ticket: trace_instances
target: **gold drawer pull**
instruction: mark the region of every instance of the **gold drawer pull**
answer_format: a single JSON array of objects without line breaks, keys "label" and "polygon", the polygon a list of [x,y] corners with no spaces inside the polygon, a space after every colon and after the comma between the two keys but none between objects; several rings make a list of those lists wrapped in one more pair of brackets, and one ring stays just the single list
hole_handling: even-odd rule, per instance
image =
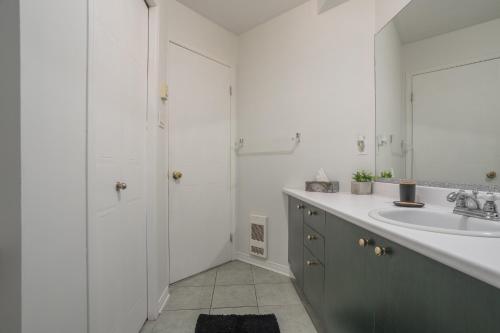
[{"label": "gold drawer pull", "polygon": [[307,238],[310,242],[312,240],[316,240],[319,238],[317,236],[313,235],[308,235]]},{"label": "gold drawer pull", "polygon": [[365,247],[369,245],[370,244],[370,240],[366,238],[362,238],[358,240],[358,244],[359,246],[364,248]]},{"label": "gold drawer pull", "polygon": [[374,250],[375,255],[380,257],[383,256],[387,255],[389,253],[389,249],[383,248],[385,247],[377,246]]}]

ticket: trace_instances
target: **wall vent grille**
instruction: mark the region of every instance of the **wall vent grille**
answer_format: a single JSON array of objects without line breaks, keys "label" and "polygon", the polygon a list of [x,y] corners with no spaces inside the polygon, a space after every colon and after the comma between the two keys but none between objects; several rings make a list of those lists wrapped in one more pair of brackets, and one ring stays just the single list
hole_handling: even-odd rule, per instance
[{"label": "wall vent grille", "polygon": [[267,217],[263,216],[255,215],[250,215],[250,254],[263,258],[267,258]]}]

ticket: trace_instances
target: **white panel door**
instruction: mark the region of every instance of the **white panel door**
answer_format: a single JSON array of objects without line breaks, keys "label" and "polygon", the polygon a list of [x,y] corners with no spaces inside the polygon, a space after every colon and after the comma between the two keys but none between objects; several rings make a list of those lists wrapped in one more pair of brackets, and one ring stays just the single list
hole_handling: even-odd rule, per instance
[{"label": "white panel door", "polygon": [[[89,215],[88,237],[89,269],[89,333],[137,333],[146,319],[147,311],[146,226],[144,161],[147,102],[148,29],[148,9],[143,0],[96,0],[91,2],[90,18],[91,22],[89,65]],[[126,189],[116,190],[117,182],[126,183]]]},{"label": "white panel door", "polygon": [[223,263],[231,259],[230,228],[230,98],[229,90],[230,80],[230,68],[171,43],[170,50],[170,83],[171,89],[170,112],[170,172],[179,171],[184,175],[178,180],[170,179],[170,212],[169,216],[170,244],[170,267],[171,283]]},{"label": "white panel door", "polygon": [[[453,183],[482,184],[486,182],[486,173],[493,170],[500,174],[500,153],[498,146],[500,135],[498,124],[500,123],[500,58],[414,76],[412,84],[414,97],[413,108],[414,175],[416,179],[448,181]],[[499,178],[488,183],[499,184]]]}]

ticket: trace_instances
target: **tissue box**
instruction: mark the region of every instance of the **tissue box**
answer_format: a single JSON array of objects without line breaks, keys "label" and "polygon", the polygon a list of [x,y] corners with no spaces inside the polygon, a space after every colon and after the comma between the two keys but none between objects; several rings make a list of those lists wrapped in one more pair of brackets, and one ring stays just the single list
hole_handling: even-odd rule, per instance
[{"label": "tissue box", "polygon": [[309,192],[315,192],[334,193],[339,192],[339,182],[337,181],[324,182],[318,181],[306,181],[305,186],[305,190]]}]

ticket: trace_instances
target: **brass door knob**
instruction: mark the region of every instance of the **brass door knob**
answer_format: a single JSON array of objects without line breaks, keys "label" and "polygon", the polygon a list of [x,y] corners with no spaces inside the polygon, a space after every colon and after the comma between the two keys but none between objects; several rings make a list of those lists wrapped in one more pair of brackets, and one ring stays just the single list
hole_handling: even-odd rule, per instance
[{"label": "brass door knob", "polygon": [[127,184],[123,182],[117,182],[115,186],[116,191],[120,192],[119,191],[127,189]]},{"label": "brass door knob", "polygon": [[301,204],[297,205],[297,209],[299,209],[300,210],[305,208],[304,205],[299,205]]},{"label": "brass door knob", "polygon": [[359,246],[364,248],[364,247],[368,246],[370,242],[369,239],[363,238],[362,238],[358,240],[358,244]]},{"label": "brass door knob", "polygon": [[319,214],[315,211],[313,211],[309,210],[307,214],[310,216],[316,215]]},{"label": "brass door knob", "polygon": [[374,251],[375,255],[381,257],[379,256],[383,256],[387,254],[387,249],[383,247],[379,246],[378,246],[376,247],[375,247]]},{"label": "brass door knob", "polygon": [[498,176],[497,175],[496,171],[491,171],[487,173],[486,176],[489,179],[494,179]]},{"label": "brass door knob", "polygon": [[173,179],[175,180],[179,180],[183,176],[182,172],[178,171],[174,171],[172,175]]},{"label": "brass door knob", "polygon": [[308,235],[307,238],[310,242],[312,240],[316,240],[319,238],[315,235]]},{"label": "brass door knob", "polygon": [[308,260],[307,262],[306,260],[306,265],[309,266],[313,266],[318,265],[320,264],[316,261]]}]

